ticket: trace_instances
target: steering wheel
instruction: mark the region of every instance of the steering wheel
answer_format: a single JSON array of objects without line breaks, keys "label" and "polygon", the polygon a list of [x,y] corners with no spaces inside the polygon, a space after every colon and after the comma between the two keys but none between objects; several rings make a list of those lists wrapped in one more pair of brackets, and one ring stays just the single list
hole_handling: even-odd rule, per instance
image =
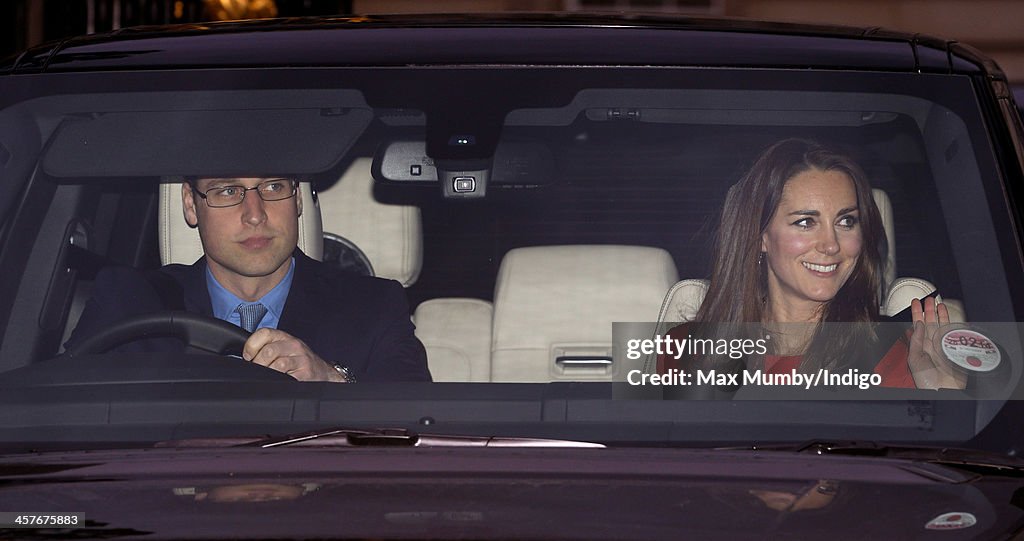
[{"label": "steering wheel", "polygon": [[240,354],[250,334],[237,326],[216,318],[180,311],[162,311],[125,319],[69,348],[65,353],[69,356],[76,356],[103,353],[118,345],[143,338],[164,337],[171,337],[180,339],[190,347],[218,355]]}]

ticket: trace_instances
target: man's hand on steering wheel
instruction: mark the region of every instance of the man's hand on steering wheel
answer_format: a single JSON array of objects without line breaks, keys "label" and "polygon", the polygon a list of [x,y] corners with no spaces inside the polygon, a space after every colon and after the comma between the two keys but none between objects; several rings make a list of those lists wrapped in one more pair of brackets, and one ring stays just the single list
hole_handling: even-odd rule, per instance
[{"label": "man's hand on steering wheel", "polygon": [[253,363],[293,377],[301,381],[320,381],[343,382],[348,381],[335,366],[323,360],[302,341],[283,331],[266,328],[259,329],[251,335],[233,324],[214,318],[186,312],[158,312],[125,319],[68,349],[67,354],[72,357],[105,352],[121,344],[145,338],[162,337],[174,337],[180,339],[190,347],[220,355],[241,352],[244,359]]},{"label": "man's hand on steering wheel", "polygon": [[331,364],[324,360],[315,353],[302,341],[283,331],[267,328],[260,328],[253,332],[245,343],[242,353],[244,359],[289,375],[301,381],[316,381],[347,382],[344,376]]}]

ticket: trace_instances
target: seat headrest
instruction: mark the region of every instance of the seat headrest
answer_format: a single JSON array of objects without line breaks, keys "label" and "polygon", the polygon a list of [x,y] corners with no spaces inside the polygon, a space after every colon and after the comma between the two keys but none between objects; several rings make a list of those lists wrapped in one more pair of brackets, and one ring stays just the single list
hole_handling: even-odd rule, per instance
[{"label": "seat headrest", "polygon": [[370,158],[360,158],[355,160],[338,182],[319,193],[324,233],[342,237],[355,245],[365,254],[371,265],[375,276],[397,280],[407,287],[416,282],[422,265],[422,230],[420,210],[418,206],[383,204],[374,199]]},{"label": "seat headrest", "polygon": [[685,322],[694,320],[702,302],[705,297],[709,287],[709,281],[700,279],[685,279],[678,282],[669,289],[664,298],[658,317],[658,322]]},{"label": "seat headrest", "polygon": [[[181,191],[183,186],[180,181],[160,184],[158,221],[160,254],[162,264],[191,264],[205,255],[197,229],[189,226],[184,219]],[[319,209],[312,187],[309,183],[300,183],[299,188],[302,199],[302,213],[298,225],[298,248],[310,258],[321,260],[323,252],[323,236]]]},{"label": "seat headrest", "polygon": [[554,343],[611,343],[612,322],[649,321],[655,316],[664,293],[677,279],[677,270],[671,255],[663,249],[649,247],[604,245],[572,245],[519,248],[509,251],[503,258],[496,283],[493,337],[495,349],[537,349],[547,352]]},{"label": "seat headrest", "polygon": [[[929,281],[917,278],[905,277],[896,280],[891,284],[882,307],[882,315],[893,316],[909,308],[913,299],[921,299],[935,294],[938,288]],[[962,302],[952,299],[943,299],[941,295],[936,295],[936,299],[946,305],[951,323],[966,322],[966,316]]]},{"label": "seat headrest", "polygon": [[880,215],[884,231],[886,235],[888,251],[883,270],[883,286],[887,288],[896,279],[895,248],[894,217],[893,209],[889,196],[882,190],[873,188],[872,192],[873,198]]}]

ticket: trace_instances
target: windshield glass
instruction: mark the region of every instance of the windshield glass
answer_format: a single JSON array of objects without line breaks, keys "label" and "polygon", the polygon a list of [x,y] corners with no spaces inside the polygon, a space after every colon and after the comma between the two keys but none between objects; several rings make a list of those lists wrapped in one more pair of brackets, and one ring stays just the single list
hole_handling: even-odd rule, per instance
[{"label": "windshield glass", "polygon": [[231,69],[25,75],[0,80],[0,132],[3,307],[0,311],[1,438],[12,447],[29,442],[159,442],[175,439],[280,436],[329,427],[395,427],[440,434],[691,445],[819,439],[965,443],[982,431],[1018,388],[1023,360],[1019,327],[1021,266],[999,158],[970,76],[837,70],[519,67]]}]

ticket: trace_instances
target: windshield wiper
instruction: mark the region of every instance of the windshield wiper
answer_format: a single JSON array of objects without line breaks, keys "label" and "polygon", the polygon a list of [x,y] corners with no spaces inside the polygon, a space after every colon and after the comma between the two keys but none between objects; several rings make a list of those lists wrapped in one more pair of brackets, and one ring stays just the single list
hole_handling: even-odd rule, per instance
[{"label": "windshield wiper", "polygon": [[212,438],[189,439],[159,442],[156,447],[194,448],[199,447],[247,447],[270,448],[289,446],[294,447],[467,447],[602,448],[606,445],[589,442],[553,439],[482,436],[458,436],[414,433],[405,429],[395,428],[371,429],[334,428],[330,429],[279,436]]},{"label": "windshield wiper", "polygon": [[414,433],[405,429],[386,429],[364,430],[342,428],[270,438],[242,445],[266,448],[288,446],[349,447],[544,447],[602,448],[602,444],[578,441],[535,438],[516,438],[485,436],[457,436]]}]

